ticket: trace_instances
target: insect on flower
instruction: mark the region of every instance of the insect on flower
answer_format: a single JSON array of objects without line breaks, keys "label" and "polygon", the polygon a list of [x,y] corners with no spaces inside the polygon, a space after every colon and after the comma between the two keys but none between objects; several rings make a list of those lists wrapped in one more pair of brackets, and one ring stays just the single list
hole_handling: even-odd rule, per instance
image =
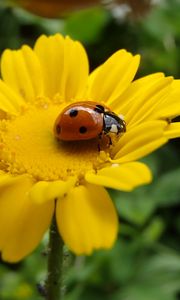
[{"label": "insect on flower", "polygon": [[56,137],[60,140],[66,141],[85,140],[93,139],[98,137],[101,138],[105,135],[108,135],[111,142],[110,134],[114,134],[118,135],[126,131],[126,125],[124,120],[122,116],[117,115],[104,105],[95,102],[89,101],[84,102],[80,102],[74,103],[66,107],[60,114],[56,120],[54,128],[54,132]]}]

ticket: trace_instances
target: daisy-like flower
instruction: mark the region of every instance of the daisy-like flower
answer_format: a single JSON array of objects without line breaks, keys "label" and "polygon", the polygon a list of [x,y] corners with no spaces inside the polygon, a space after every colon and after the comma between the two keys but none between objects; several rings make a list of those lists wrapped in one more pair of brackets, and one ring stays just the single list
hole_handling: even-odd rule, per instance
[{"label": "daisy-like flower", "polygon": [[[18,261],[31,252],[39,243],[50,224],[53,216],[55,214],[59,231],[64,241],[75,254],[90,254],[93,250],[103,248],[110,249],[116,239],[118,228],[118,216],[108,193],[105,188],[112,188],[124,191],[130,191],[137,186],[151,182],[151,174],[147,166],[137,160],[148,154],[167,142],[169,138],[180,136],[180,123],[171,123],[171,119],[180,113],[178,89],[180,85],[179,81],[175,81],[170,77],[166,77],[161,73],[151,75],[132,82],[139,65],[139,55],[134,56],[124,50],[118,51],[90,75],[88,71],[88,60],[85,51],[80,43],[58,34],[50,37],[42,36],[38,39],[33,49],[25,45],[18,51],[5,50],[1,59],[0,104],[1,171],[0,176],[0,248],[3,259],[12,262]],[[94,101],[107,106],[117,114],[123,114],[127,126],[126,131],[113,145],[99,151],[97,145],[97,139],[81,142],[62,142],[57,140],[53,132],[53,128],[56,118],[67,105],[80,101]]]}]

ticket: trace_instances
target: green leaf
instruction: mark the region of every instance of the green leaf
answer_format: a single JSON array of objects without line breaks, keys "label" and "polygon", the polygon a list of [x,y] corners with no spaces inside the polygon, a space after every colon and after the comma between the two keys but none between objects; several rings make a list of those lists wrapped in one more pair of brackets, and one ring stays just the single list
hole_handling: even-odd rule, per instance
[{"label": "green leaf", "polygon": [[156,208],[156,204],[150,196],[151,188],[150,186],[142,186],[144,187],[140,187],[129,193],[122,192],[116,191],[111,191],[110,193],[115,202],[118,211],[120,216],[129,221],[137,225],[143,225],[150,216],[155,209]]},{"label": "green leaf", "polygon": [[119,299],[126,300],[145,300],[173,300],[177,299],[176,294],[179,290],[180,266],[180,256],[175,252],[165,252],[161,251],[161,253],[152,256],[144,261],[142,259],[142,263],[139,267],[132,281],[127,284],[119,293]]},{"label": "green leaf", "polygon": [[72,37],[72,38],[80,40],[81,42],[90,43],[96,41],[100,35],[101,32],[107,23],[109,19],[109,15],[108,12],[102,9],[98,8],[91,8],[93,9],[83,10],[78,12],[71,15],[67,20],[65,24],[64,31],[64,32]]},{"label": "green leaf", "polygon": [[158,181],[157,180],[153,188],[151,197],[161,206],[167,206],[176,204],[180,202],[179,196],[180,194],[180,168],[179,168],[165,174],[160,177]]},{"label": "green leaf", "polygon": [[142,234],[142,240],[146,242],[147,243],[153,243],[159,239],[161,235],[164,230],[165,225],[163,219],[158,217],[155,217],[151,222],[144,230]]}]

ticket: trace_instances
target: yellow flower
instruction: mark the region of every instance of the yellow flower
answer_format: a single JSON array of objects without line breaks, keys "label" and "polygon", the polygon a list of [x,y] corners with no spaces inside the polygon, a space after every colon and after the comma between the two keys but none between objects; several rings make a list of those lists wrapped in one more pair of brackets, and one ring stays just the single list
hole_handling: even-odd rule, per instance
[{"label": "yellow flower", "polygon": [[[33,50],[26,45],[16,51],[7,50],[3,53],[1,61],[1,72],[3,80],[0,81],[0,144],[1,148],[0,199],[0,249],[4,260],[13,262],[18,261],[31,252],[38,244],[48,227],[55,212],[59,232],[70,249],[77,254],[89,254],[96,249],[112,247],[117,235],[118,227],[118,220],[116,212],[110,197],[104,187],[118,189],[124,191],[130,191],[137,186],[151,181],[151,173],[145,164],[136,161],[166,143],[169,138],[180,136],[180,123],[170,123],[171,118],[180,113],[178,89],[180,85],[179,81],[175,81],[170,77],[166,77],[161,73],[154,74],[132,82],[139,64],[139,55],[134,56],[124,50],[119,50],[89,76],[88,71],[88,62],[85,50],[79,42],[72,40],[68,37],[64,38],[59,34],[50,37],[42,36],[38,39]],[[57,141],[53,133],[54,122],[63,108],[73,102],[89,100],[103,103],[112,109],[115,113],[124,115],[128,130],[111,147],[99,152],[96,139],[84,142],[70,142],[62,143]]]}]

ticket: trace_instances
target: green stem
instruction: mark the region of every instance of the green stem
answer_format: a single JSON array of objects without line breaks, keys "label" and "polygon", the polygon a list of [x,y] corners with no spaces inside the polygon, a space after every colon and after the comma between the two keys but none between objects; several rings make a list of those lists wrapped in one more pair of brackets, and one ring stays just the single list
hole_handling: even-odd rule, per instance
[{"label": "green stem", "polygon": [[57,228],[55,217],[54,217],[51,225],[49,239],[48,260],[48,274],[46,284],[46,290],[47,300],[61,300],[63,295],[62,294],[62,285],[63,285],[62,281],[63,281],[62,275],[63,271],[63,242]]}]

